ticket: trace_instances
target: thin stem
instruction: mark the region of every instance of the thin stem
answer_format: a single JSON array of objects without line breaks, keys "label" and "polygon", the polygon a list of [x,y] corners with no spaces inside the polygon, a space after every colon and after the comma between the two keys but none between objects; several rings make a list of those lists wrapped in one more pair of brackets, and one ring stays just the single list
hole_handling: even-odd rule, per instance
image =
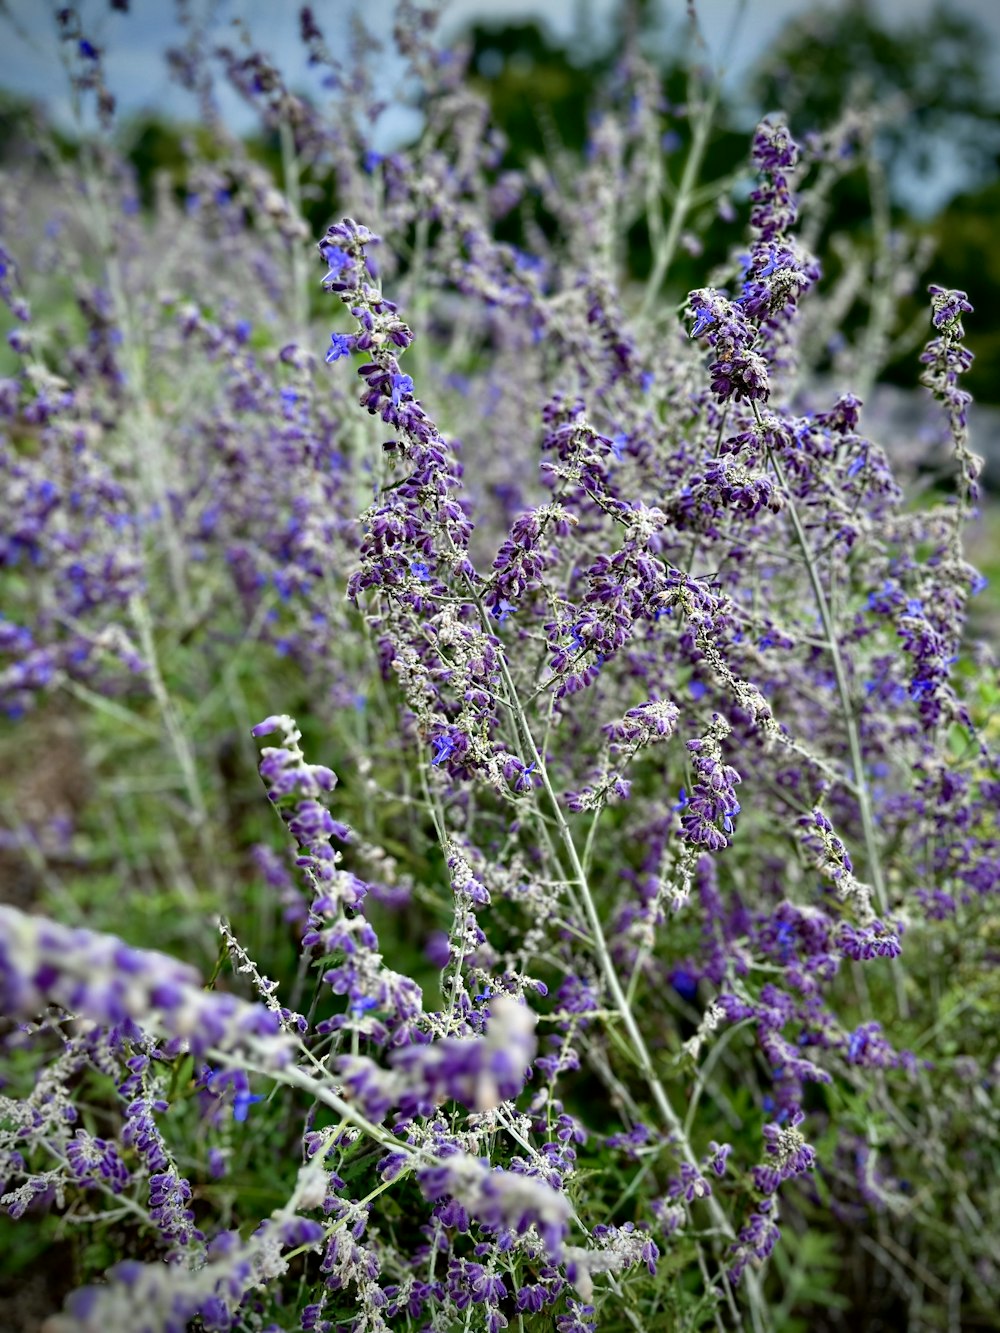
[{"label": "thin stem", "polygon": [[[523,742],[531,754],[553,812],[557,830],[578,888],[600,968],[628,1035],[632,1050],[661,1116],[674,1138],[681,1156],[688,1165],[698,1170],[698,1161],[684,1132],[684,1127],[655,1071],[651,1055],[617,973],[582,861],[548,773],[547,767],[535,744],[526,718],[520,706],[505,656],[502,651],[498,656],[500,670]],[[729,1238],[735,1238],[735,1232],[717,1199],[712,1195],[705,1200],[715,1225]],[[758,1285],[751,1278],[747,1287],[756,1328],[764,1328],[762,1296]]]},{"label": "thin stem", "polygon": [[[775,452],[768,447],[767,454],[785,498],[788,512],[803,558],[827,642],[841,704],[854,776],[854,792],[859,806],[868,865],[880,914],[888,914],[888,898],[880,858],[870,794],[864,763],[859,731],[844,663],[841,654],[831,612],[793,496]],[[902,1017],[908,1016],[908,1006],[900,970],[893,964],[898,1009]],[[763,421],[756,401],[750,401],[758,425],[763,431]]]},{"label": "thin stem", "polygon": [[647,317],[659,295],[676,250],[687,215],[694,201],[695,186],[701,168],[718,98],[718,84],[716,80],[703,106],[693,134],[692,141],[665,236],[655,250],[654,261],[639,314],[640,319]]},{"label": "thin stem", "polygon": [[84,140],[83,154],[87,169],[83,173],[84,194],[89,206],[93,233],[100,248],[116,322],[122,334],[121,355],[127,369],[126,390],[132,402],[132,411],[128,414],[130,439],[140,464],[137,478],[148,487],[149,500],[157,509],[165,543],[168,568],[183,622],[190,620],[191,598],[185,558],[172,507],[168,471],[168,455],[159,418],[149,402],[146,374],[147,359],[138,346],[134,300],[130,302],[119,259],[119,251],[105,198],[96,182],[101,178],[89,142]]},{"label": "thin stem", "polygon": [[149,612],[142,598],[136,595],[131,601],[130,608],[138,633],[147,669],[147,674],[153,694],[161,713],[166,731],[178,762],[191,805],[196,826],[203,828],[207,822],[207,809],[197,774],[197,766],[189,740],[165,685],[159,666]]},{"label": "thin stem", "polygon": [[[308,300],[303,245],[297,236],[288,241],[290,255],[291,277],[291,315],[296,332],[300,337],[305,335],[308,321]],[[282,118],[279,129],[283,172],[286,197],[293,211],[296,223],[302,222],[302,208],[299,161],[295,146],[294,134],[287,118]]]},{"label": "thin stem", "polygon": [[877,375],[885,363],[890,325],[895,315],[896,298],[891,279],[890,211],[884,171],[869,145],[866,170],[872,207],[872,221],[874,240],[874,255],[871,280],[871,296],[868,322],[863,336],[857,371],[858,379],[857,394],[863,400],[867,400]]}]

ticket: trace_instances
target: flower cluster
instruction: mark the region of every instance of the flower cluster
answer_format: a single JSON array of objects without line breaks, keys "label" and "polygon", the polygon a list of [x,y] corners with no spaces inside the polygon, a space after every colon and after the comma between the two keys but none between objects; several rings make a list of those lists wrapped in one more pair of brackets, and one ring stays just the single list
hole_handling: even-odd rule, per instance
[{"label": "flower cluster", "polygon": [[919,360],[926,367],[920,380],[944,406],[960,465],[963,485],[970,498],[974,499],[977,493],[977,479],[983,463],[968,448],[968,409],[972,396],[958,386],[959,376],[969,369],[972,363],[972,353],[963,345],[964,331],[962,316],[973,311],[965,292],[945,289],[931,284],[932,322],[938,336],[929,341]]},{"label": "flower cluster", "polygon": [[188,1050],[199,1056],[213,1052],[243,1052],[269,1067],[280,1068],[290,1056],[276,1017],[261,1005],[246,1002],[233,995],[203,991],[197,970],[161,953],[131,948],[117,938],[25,914],[11,907],[0,906],[0,1010],[8,1016],[33,1017],[52,1005],[101,1029],[114,1030],[130,1040],[145,1029],[166,1037],[166,1051]]},{"label": "flower cluster", "polygon": [[509,997],[500,996],[491,1002],[485,1037],[447,1038],[426,1044],[414,1044],[390,1054],[391,1071],[383,1071],[367,1056],[342,1056],[337,1063],[337,1072],[349,1097],[361,1107],[367,1117],[376,1122],[383,1120],[391,1108],[398,1108],[403,1116],[430,1115],[439,1103],[455,1100],[480,1113],[517,1097],[522,1088],[535,1051],[534,1016],[526,1007]]},{"label": "flower cluster", "polygon": [[245,1296],[257,1286],[279,1277],[288,1268],[282,1249],[313,1248],[323,1236],[320,1223],[292,1216],[264,1223],[247,1242],[236,1231],[220,1232],[209,1248],[204,1265],[195,1271],[187,1271],[179,1283],[177,1271],[166,1264],[147,1264],[132,1260],[123,1261],[109,1269],[107,1285],[80,1287],[68,1300],[65,1313],[46,1321],[49,1333],[99,1333],[110,1328],[155,1328],[166,1333],[183,1333],[196,1318],[209,1333],[224,1333],[234,1327],[234,1316]]},{"label": "flower cluster", "polygon": [[445,1159],[441,1164],[418,1171],[420,1189],[428,1199],[447,1197],[456,1201],[488,1231],[503,1234],[523,1235],[532,1227],[550,1258],[559,1259],[571,1211],[569,1200],[542,1180],[528,1174],[512,1171],[492,1171],[477,1159],[458,1153]]}]

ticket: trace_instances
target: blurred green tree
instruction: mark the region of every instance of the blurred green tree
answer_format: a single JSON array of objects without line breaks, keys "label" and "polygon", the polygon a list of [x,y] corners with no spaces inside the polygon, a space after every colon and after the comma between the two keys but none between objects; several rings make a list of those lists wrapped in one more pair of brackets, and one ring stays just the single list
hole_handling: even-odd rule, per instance
[{"label": "blurred green tree", "polygon": [[[627,98],[631,93],[612,75],[630,44],[646,53],[655,51],[668,109],[664,140],[667,179],[676,185],[691,140],[686,116],[670,117],[669,110],[684,106],[693,92],[686,44],[665,45],[658,40],[659,11],[655,0],[623,0],[603,45],[595,41],[586,22],[578,23],[576,38],[567,45],[560,44],[542,25],[534,21],[511,24],[476,22],[467,30],[473,77],[490,102],[493,118],[508,140],[506,166],[521,167],[554,151],[581,156],[586,150],[592,124],[611,88],[613,97]],[[696,256],[680,248],[671,265],[667,291],[679,300],[711,264],[721,262],[738,233],[717,218],[717,200],[703,200],[691,220],[691,231],[698,231],[699,245]],[[719,101],[705,152],[702,176],[706,180],[726,180],[745,167],[747,136],[724,101]],[[631,226],[626,247],[630,272],[637,279],[644,280],[651,266],[650,238],[644,220]],[[514,217],[508,223],[507,239],[520,240],[520,221]]]},{"label": "blurred green tree", "polygon": [[[848,110],[869,106],[879,115],[874,147],[887,179],[887,225],[932,238],[939,246],[929,272],[933,280],[968,289],[978,310],[969,324],[969,342],[979,359],[968,383],[980,401],[1000,401],[1000,261],[992,237],[1000,220],[1000,109],[988,74],[989,36],[974,19],[941,2],[924,17],[908,16],[906,24],[890,23],[872,0],[846,0],[816,8],[790,21],[736,96],[719,100],[701,174],[704,181],[734,179],[745,164],[752,115],[781,108],[797,136],[830,127]],[[584,21],[570,44],[562,44],[537,22],[473,23],[466,33],[472,49],[472,69],[509,144],[508,163],[517,167],[555,147],[574,154],[584,153],[596,96],[630,39],[657,60],[669,103],[678,107],[688,99],[689,47],[679,40],[662,41],[662,5],[653,0],[621,0],[604,45],[597,44]],[[705,229],[716,202],[708,200],[693,221],[705,248],[694,258],[680,250],[672,264],[666,291],[675,298],[697,283],[739,237],[739,230],[719,222]],[[826,231],[848,234],[857,247],[871,243],[872,208],[869,177],[860,169],[846,174],[834,189]],[[919,206],[919,193],[941,179],[944,166],[950,181],[964,177],[977,192],[960,195],[935,215]],[[643,279],[650,268],[650,246],[644,223],[636,223],[627,241],[632,275]],[[679,117],[669,133],[675,155],[667,164],[668,177],[683,160],[690,142],[685,119]],[[887,372],[892,380],[913,386],[919,369],[910,349]],[[903,323],[919,317],[924,301],[920,292],[903,313]],[[860,307],[847,314],[844,331],[849,333],[867,317]]]},{"label": "blurred green tree", "polygon": [[880,128],[880,145],[896,203],[912,194],[914,182],[926,181],[941,165],[943,154],[963,168],[970,182],[996,173],[996,155],[1000,145],[1000,115],[987,70],[989,35],[975,19],[940,1],[924,19],[908,14],[905,23],[890,23],[872,0],[844,0],[839,5],[825,4],[791,20],[749,81],[749,96],[763,110],[780,107],[797,135],[832,125],[847,108],[869,105],[885,110],[896,106]]},{"label": "blurred green tree", "polygon": [[[870,106],[881,114],[875,149],[885,169],[892,225],[930,237],[936,246],[927,274],[935,282],[969,291],[977,312],[968,322],[968,343],[977,360],[965,384],[979,401],[1000,402],[1000,263],[994,239],[1000,220],[1000,103],[989,75],[990,36],[973,16],[940,1],[924,18],[910,14],[904,23],[889,24],[871,0],[847,0],[841,4],[824,6],[790,22],[751,80],[749,92],[759,107],[781,106],[797,135],[834,123],[848,108]],[[862,172],[845,177],[834,196],[830,229],[863,235],[870,212],[867,183]],[[887,377],[901,384],[914,384],[916,367],[909,352],[887,369]],[[922,201],[921,194],[939,198],[942,177],[950,185],[965,183],[966,191],[934,209]],[[922,290],[901,311],[903,321],[919,317],[925,305]]]}]

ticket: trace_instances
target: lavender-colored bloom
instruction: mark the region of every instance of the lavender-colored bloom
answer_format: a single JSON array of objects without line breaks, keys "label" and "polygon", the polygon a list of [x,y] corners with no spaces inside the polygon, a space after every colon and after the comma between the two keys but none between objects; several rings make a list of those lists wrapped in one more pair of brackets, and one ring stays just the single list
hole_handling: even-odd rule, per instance
[{"label": "lavender-colored bloom", "polygon": [[958,378],[971,367],[973,356],[961,341],[965,337],[962,315],[973,310],[964,292],[932,285],[929,289],[932,305],[932,322],[939,336],[929,341],[919,359],[925,368],[921,375],[921,382],[944,407],[960,471],[960,480],[965,506],[971,506],[978,496],[978,478],[982,468],[982,459],[970,451],[968,443],[968,408],[972,396],[958,386]]},{"label": "lavender-colored bloom", "polygon": [[715,717],[712,731],[704,739],[687,742],[687,748],[692,753],[696,780],[690,791],[682,799],[680,820],[683,836],[690,842],[704,846],[710,850],[718,850],[728,845],[728,840],[735,832],[734,820],[740,812],[740,804],[735,795],[735,786],[742,780],[734,768],[721,762],[720,737],[726,734],[728,728],[721,718]]},{"label": "lavender-colored bloom", "polygon": [[344,357],[349,356],[354,349],[354,340],[346,335],[331,332],[331,345],[326,354],[325,360],[329,365]]},{"label": "lavender-colored bloom", "polygon": [[797,1127],[805,1117],[800,1111],[795,1113],[787,1125],[771,1123],[764,1126],[765,1152],[767,1160],[764,1165],[755,1167],[753,1173],[755,1186],[762,1194],[774,1194],[782,1182],[812,1169],[816,1156],[815,1151],[804,1140]]},{"label": "lavender-colored bloom", "polygon": [[868,961],[875,958],[898,958],[902,952],[897,934],[877,919],[861,929],[849,923],[843,923],[838,940],[839,946],[846,956],[856,961]]},{"label": "lavender-colored bloom", "polygon": [[950,328],[956,338],[961,339],[964,335],[961,323],[961,315],[973,313],[973,307],[969,301],[965,292],[947,289],[931,284],[928,289],[933,305],[932,321],[935,328],[939,330]]},{"label": "lavender-colored bloom", "polygon": [[789,230],[796,220],[797,208],[791,188],[791,179],[798,160],[798,148],[785,125],[779,121],[765,120],[758,126],[754,136],[752,154],[754,163],[765,179],[751,194],[753,209],[750,222],[762,240],[766,241]]},{"label": "lavender-colored bloom", "polygon": [[414,387],[412,378],[408,375],[397,373],[391,377],[391,397],[393,404],[398,406],[404,397],[412,396]]},{"label": "lavender-colored bloom", "polygon": [[176,1246],[183,1247],[203,1238],[202,1233],[194,1227],[194,1211],[189,1207],[192,1197],[192,1190],[188,1181],[178,1175],[175,1169],[171,1168],[149,1176],[149,1206],[150,1216],[165,1242],[172,1248]]},{"label": "lavender-colored bloom", "polygon": [[127,1036],[145,1028],[165,1034],[178,1047],[200,1054],[211,1050],[252,1052],[255,1059],[278,1068],[289,1059],[289,1050],[275,1015],[261,1005],[241,1001],[234,996],[203,991],[197,971],[163,954],[130,948],[115,937],[63,926],[44,918],[28,916],[11,907],[0,906],[0,1011],[8,1015],[31,1017],[53,1004],[86,1021],[121,1030]]},{"label": "lavender-colored bloom", "polygon": [[78,1129],[66,1149],[66,1155],[74,1175],[81,1184],[103,1184],[115,1194],[120,1193],[129,1181],[129,1173],[119,1155],[115,1144],[100,1138],[91,1137],[84,1129]]},{"label": "lavender-colored bloom", "polygon": [[733,1280],[738,1282],[749,1263],[758,1263],[768,1258],[781,1236],[776,1221],[776,1209],[772,1198],[764,1198],[757,1206],[740,1232],[737,1242],[732,1247],[732,1258],[729,1271]]},{"label": "lavender-colored bloom", "polygon": [[382,1121],[392,1107],[399,1107],[405,1116],[428,1115],[443,1101],[458,1101],[480,1112],[516,1097],[522,1088],[535,1050],[535,1014],[511,998],[503,996],[491,1001],[485,1037],[449,1038],[426,1044],[413,1044],[390,1054],[390,1071],[380,1069],[369,1057],[341,1056],[337,1063],[339,1076],[370,1119]]},{"label": "lavender-colored bloom", "polygon": [[104,1333],[108,1329],[154,1330],[158,1333],[183,1333],[199,1317],[203,1328],[219,1333],[234,1327],[242,1301],[253,1289],[280,1275],[287,1267],[281,1249],[316,1244],[324,1234],[321,1224],[292,1215],[265,1222],[246,1242],[236,1232],[220,1233],[207,1251],[206,1262],[197,1267],[124,1261],[109,1269],[106,1284],[83,1288],[70,1294],[64,1312],[46,1321],[52,1333]]},{"label": "lavender-colored bloom", "polygon": [[323,280],[324,286],[332,287],[351,266],[351,258],[348,252],[339,246],[332,244],[324,244],[321,248],[322,255],[329,268],[326,276]]},{"label": "lavender-colored bloom", "polygon": [[476,1159],[457,1152],[435,1167],[419,1171],[417,1177],[425,1196],[434,1199],[450,1194],[487,1229],[499,1234],[510,1232],[523,1235],[531,1226],[535,1228],[549,1256],[555,1260],[560,1255],[571,1209],[568,1199],[537,1178],[510,1171],[491,1170]]},{"label": "lavender-colored bloom", "polygon": [[709,1155],[706,1160],[711,1170],[720,1178],[725,1175],[727,1161],[732,1151],[732,1144],[722,1144],[712,1141],[709,1145]]},{"label": "lavender-colored bloom", "polygon": [[556,1322],[557,1333],[594,1333],[597,1327],[595,1309],[593,1305],[570,1298],[567,1302],[567,1313],[557,1317]]}]

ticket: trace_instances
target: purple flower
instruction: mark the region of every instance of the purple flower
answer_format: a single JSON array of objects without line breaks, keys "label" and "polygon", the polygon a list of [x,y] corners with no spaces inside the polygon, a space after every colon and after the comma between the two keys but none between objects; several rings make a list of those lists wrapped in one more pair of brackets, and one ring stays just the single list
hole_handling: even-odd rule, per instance
[{"label": "purple flower", "polygon": [[709,306],[694,306],[693,312],[694,322],[690,332],[691,338],[698,338],[704,335],[717,321],[717,315]]},{"label": "purple flower", "polygon": [[331,333],[331,345],[327,351],[325,359],[328,364],[350,355],[354,349],[354,341],[352,337],[337,333]]},{"label": "purple flower", "polygon": [[932,284],[928,289],[932,298],[933,312],[932,321],[936,329],[943,329],[951,325],[956,337],[962,338],[961,318],[962,314],[973,312],[973,308],[964,291],[950,290]]},{"label": "purple flower", "polygon": [[393,404],[398,406],[404,397],[412,396],[414,388],[413,380],[409,375],[398,373],[391,376],[391,399]]},{"label": "purple flower", "polygon": [[341,1079],[373,1120],[382,1121],[392,1107],[399,1107],[405,1115],[430,1114],[433,1107],[448,1099],[483,1111],[520,1094],[535,1050],[535,1014],[506,995],[491,1000],[485,1037],[451,1038],[404,1047],[391,1053],[389,1071],[380,1068],[366,1056],[343,1056],[336,1062]]},{"label": "purple flower", "polygon": [[85,1184],[103,1184],[115,1194],[120,1193],[130,1180],[129,1173],[119,1155],[115,1144],[100,1138],[93,1138],[82,1129],[78,1129],[66,1149],[66,1155],[74,1175],[79,1182]]},{"label": "purple flower", "polygon": [[513,1171],[490,1170],[477,1160],[461,1153],[455,1153],[437,1167],[418,1171],[417,1179],[425,1196],[434,1199],[451,1194],[487,1229],[500,1233],[510,1230],[522,1235],[534,1224],[550,1258],[555,1259],[560,1255],[571,1209],[568,1199],[538,1178]]},{"label": "purple flower", "polygon": [[680,997],[690,1003],[696,998],[698,990],[698,978],[686,968],[679,967],[673,969],[669,975],[669,981]]},{"label": "purple flower", "polygon": [[164,954],[129,948],[114,937],[79,929],[69,929],[44,918],[27,916],[13,908],[0,905],[0,1011],[11,1016],[32,1017],[53,1004],[77,1016],[132,1035],[145,1027],[164,1034],[178,1047],[202,1054],[210,1049],[252,1051],[256,1060],[281,1067],[290,1054],[277,1017],[262,1005],[247,1003],[232,995],[203,991],[196,971]]},{"label": "purple flower", "polygon": [[435,765],[439,765],[449,760],[457,748],[457,741],[453,734],[445,733],[438,736],[435,740],[435,752],[431,762]]},{"label": "purple flower", "polygon": [[321,253],[328,266],[328,271],[323,280],[324,286],[328,286],[339,280],[344,273],[351,268],[352,262],[350,255],[338,245],[326,243],[320,246]]}]

